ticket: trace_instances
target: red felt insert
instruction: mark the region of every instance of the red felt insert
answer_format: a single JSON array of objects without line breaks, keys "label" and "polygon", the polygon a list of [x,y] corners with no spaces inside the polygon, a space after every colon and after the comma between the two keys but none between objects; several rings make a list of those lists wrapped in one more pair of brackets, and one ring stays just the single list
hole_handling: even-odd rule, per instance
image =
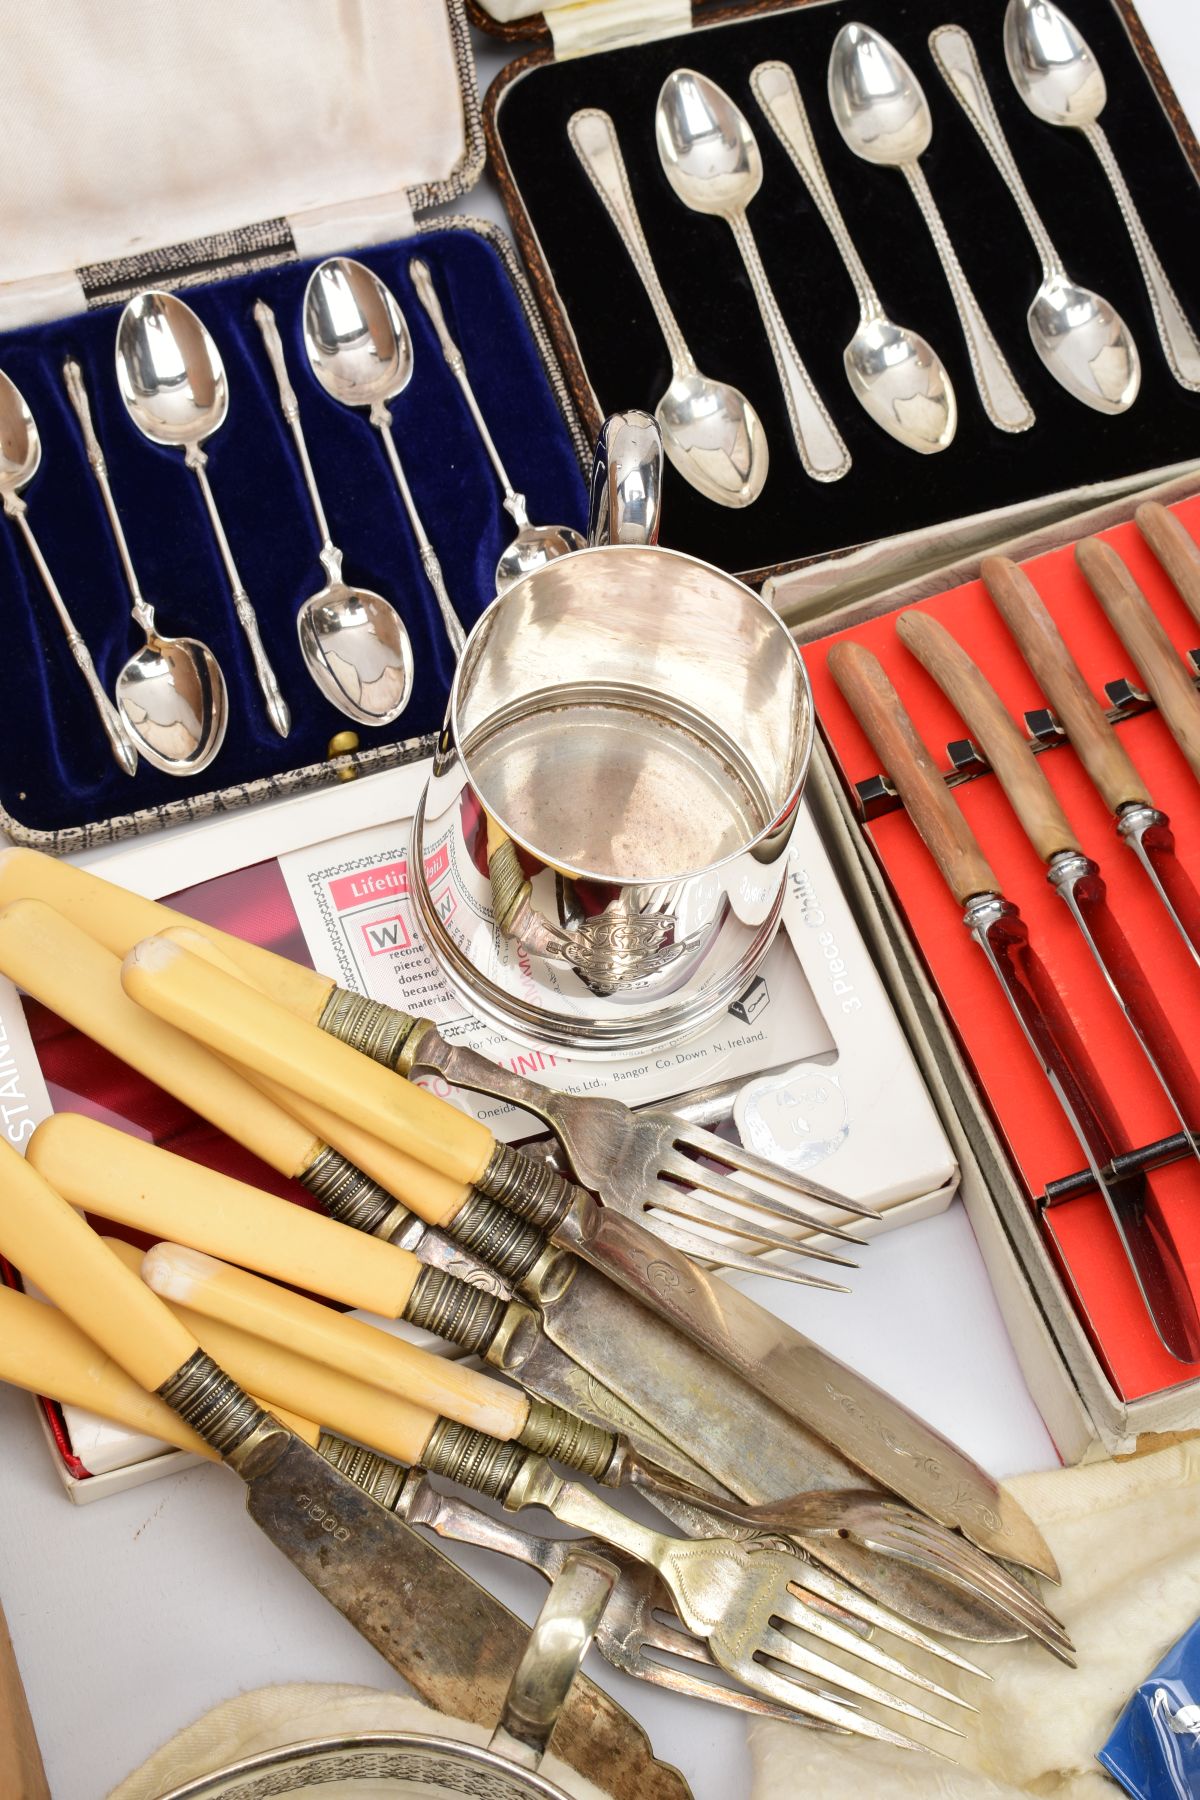
[{"label": "red felt insert", "polygon": [[[980,951],[961,924],[961,911],[905,813],[898,809],[865,828],[1030,1198],[1083,1165],[1083,1154]],[[1006,896],[1020,907],[1032,940],[1106,1086],[1109,1103],[1131,1145],[1174,1133],[1179,1125],[1104,979],[990,771],[954,789]],[[1161,1347],[1100,1196],[1069,1201],[1043,1214],[1047,1241],[1114,1385],[1126,1400],[1200,1376],[1200,1365],[1181,1365]],[[1180,1041],[1192,1052],[1200,1010],[1200,973],[1071,747],[1063,742],[1038,759],[1087,852],[1101,864],[1113,913],[1134,948]],[[946,744],[969,734],[952,705],[896,636],[894,613],[817,641],[805,652],[825,739],[849,787],[880,770],[876,756],[827,669],[828,649],[846,636],[877,654],[935,759],[947,769]],[[1072,545],[1024,564],[1089,684],[1103,703],[1105,683],[1125,676],[1140,687],[1136,670],[1076,565]],[[1015,719],[1047,703],[981,581],[973,581],[920,604],[947,627],[989,677]],[[1200,885],[1200,790],[1161,716],[1152,710],[1116,728],[1158,807],[1170,815],[1181,863]],[[1131,522],[1101,534],[1127,564],[1181,655],[1200,644],[1200,629]],[[1200,1165],[1193,1159],[1156,1172],[1149,1180],[1193,1280],[1200,1289]],[[1200,539],[1199,495],[1173,508],[1194,539]]]}]

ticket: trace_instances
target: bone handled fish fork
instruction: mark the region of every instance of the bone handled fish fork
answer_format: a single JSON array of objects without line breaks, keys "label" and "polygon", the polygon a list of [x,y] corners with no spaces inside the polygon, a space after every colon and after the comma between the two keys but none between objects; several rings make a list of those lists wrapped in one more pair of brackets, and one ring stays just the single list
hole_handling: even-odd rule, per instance
[{"label": "bone handled fish fork", "polygon": [[[693,1634],[657,1616],[674,1611],[672,1603],[658,1576],[647,1565],[622,1557],[618,1560],[619,1576],[596,1633],[595,1646],[610,1664],[624,1673],[689,1696],[722,1704],[752,1715],[777,1718],[823,1729],[822,1722],[810,1719],[799,1722],[794,1711],[743,1689],[722,1685],[708,1675],[678,1669],[655,1658],[653,1652],[675,1657],[712,1671],[715,1666],[705,1644]],[[408,1523],[426,1526],[445,1539],[495,1551],[533,1568],[553,1583],[570,1554],[600,1545],[598,1540],[547,1538],[498,1519],[462,1499],[441,1493],[420,1468],[408,1470],[396,1494],[377,1495]],[[329,1458],[333,1441],[323,1434],[319,1448]],[[395,1466],[394,1481],[404,1472]]]},{"label": "bone handled fish fork", "polygon": [[[611,1208],[637,1218],[665,1240],[694,1255],[715,1261],[713,1240],[686,1230],[688,1220],[764,1244],[838,1263],[835,1252],[802,1244],[748,1215],[758,1212],[856,1243],[854,1235],[801,1208],[794,1196],[807,1196],[844,1212],[877,1219],[874,1209],[840,1195],[661,1107],[633,1109],[611,1096],[564,1095],[492,1061],[466,1046],[448,1043],[431,1021],[411,1018],[366,997],[336,989],[320,1018],[323,1029],[406,1077],[421,1071],[441,1074],[451,1084],[509,1102],[543,1120],[558,1137],[577,1179]],[[723,1244],[719,1255],[726,1265],[764,1273],[764,1265]],[[731,1171],[771,1184],[771,1195],[743,1184]],[[815,1280],[768,1264],[766,1272],[819,1285]]]},{"label": "bone handled fish fork", "polygon": [[[857,1703],[865,1699],[947,1732],[955,1729],[839,1662],[832,1661],[769,1623],[773,1619],[956,1705],[968,1704],[804,1602],[787,1584],[803,1572],[796,1554],[779,1549],[779,1540],[754,1537],[743,1543],[726,1536],[686,1542],[649,1530],[604,1503],[579,1483],[561,1480],[543,1458],[469,1429],[438,1442],[436,1472],[501,1502],[510,1511],[541,1504],[559,1520],[600,1539],[655,1571],[683,1628],[706,1645],[713,1662],[755,1694],[822,1723],[908,1748],[915,1743],[862,1714]],[[325,1455],[357,1485],[376,1492],[361,1447],[340,1443]],[[395,1465],[383,1463],[376,1490],[385,1505],[395,1504]],[[769,1667],[755,1659],[761,1653],[787,1668]]]}]

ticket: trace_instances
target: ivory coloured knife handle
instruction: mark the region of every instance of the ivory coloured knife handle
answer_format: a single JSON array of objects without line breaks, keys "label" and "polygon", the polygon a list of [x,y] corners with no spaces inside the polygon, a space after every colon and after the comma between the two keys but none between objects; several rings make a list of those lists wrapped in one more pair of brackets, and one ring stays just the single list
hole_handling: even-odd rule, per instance
[{"label": "ivory coloured knife handle", "polygon": [[1163,718],[1195,776],[1200,780],[1200,700],[1188,671],[1129,570],[1114,550],[1100,539],[1092,538],[1077,543],[1075,554],[1080,569],[1140,673]]},{"label": "ivory coloured knife handle", "polygon": [[878,659],[862,645],[843,639],[831,649],[827,662],[835,681],[867,737],[954,896],[962,904],[975,895],[998,892],[998,883],[978,842]]},{"label": "ivory coloured knife handle", "polygon": [[1194,617],[1200,623],[1200,548],[1177,516],[1159,502],[1145,502],[1136,509],[1135,517],[1139,530]]},{"label": "ivory coloured knife handle", "polygon": [[980,573],[986,588],[1093,783],[1113,814],[1132,804],[1152,805],[1148,790],[1101,705],[1086,682],[1033,583],[1019,566],[1006,558],[992,557],[983,560]]},{"label": "ivory coloured knife handle", "polygon": [[166,1090],[287,1177],[302,1174],[322,1148],[321,1141],[297,1119],[262,1094],[212,1052],[131,1001],[121,985],[121,960],[77,925],[40,900],[14,900],[0,910],[0,972],[127,1064]]},{"label": "ivory coloured knife handle", "polygon": [[117,1259],[87,1223],[28,1160],[7,1145],[0,1145],[0,1252],[50,1297],[86,1335],[150,1392],[156,1391],[196,1352],[196,1341],[157,1298]]},{"label": "ivory coloured knife handle", "polygon": [[[105,1239],[112,1251],[160,1297],[211,1358],[240,1385],[289,1425],[296,1416],[302,1419],[301,1435],[315,1444],[319,1426],[346,1435],[383,1453],[408,1461],[419,1461],[437,1419],[437,1415],[334,1369],[312,1361],[292,1349],[178,1303],[169,1291],[173,1283],[155,1281],[152,1269],[162,1253],[170,1259],[177,1246],[158,1245],[147,1255],[121,1240]],[[183,1259],[195,1253],[177,1251]]]},{"label": "ivory coloured knife handle", "polygon": [[929,615],[912,609],[901,614],[896,623],[897,635],[950,699],[999,780],[1021,825],[1044,863],[1061,851],[1079,852],[1079,843],[1031,748],[986,677],[943,624]]},{"label": "ivory coloured knife handle", "polygon": [[[321,1104],[466,1187],[474,1184],[486,1168],[496,1144],[492,1133],[480,1123],[290,1013],[240,981],[162,937],[141,942],[124,960],[124,988],[138,1003],[197,1038],[228,1059],[258,1069],[285,1086],[311,1095]],[[424,1217],[435,1226],[449,1223],[446,1217]]]},{"label": "ivory coloured knife handle", "polygon": [[215,1461],[218,1455],[160,1398],[140,1385],[60,1310],[0,1284],[0,1380],[62,1403],[80,1406],[118,1424]]},{"label": "ivory coloured knife handle", "polygon": [[122,958],[136,943],[175,924],[188,923],[216,943],[278,1002],[300,1017],[316,1021],[335,986],[335,981],[299,964],[198,921],[188,921],[185,916],[57,858],[24,847],[0,850],[0,905],[17,898],[40,898]]},{"label": "ivory coloured knife handle", "polygon": [[[142,1265],[143,1279],[165,1300],[262,1340],[375,1390],[379,1396],[398,1396],[503,1440],[520,1436],[529,1415],[529,1399],[523,1392],[449,1358],[444,1358],[241,1269],[179,1244],[161,1243],[149,1252]],[[211,1353],[245,1386],[254,1384],[215,1350]],[[344,1432],[348,1428],[324,1412],[312,1415]],[[306,1412],[304,1400],[281,1393],[276,1397]],[[273,1397],[275,1392],[258,1376],[259,1387]],[[402,1460],[420,1460],[418,1456],[395,1450]]]},{"label": "ivory coloured knife handle", "polygon": [[71,1202],[112,1221],[188,1244],[346,1303],[397,1319],[403,1314],[422,1266],[411,1253],[81,1115],[63,1112],[41,1123],[29,1141],[26,1160]]},{"label": "ivory coloured knife handle", "polygon": [[[275,1106],[309,1128],[319,1142],[331,1146],[423,1218],[451,1219],[467,1198],[468,1189],[345,1120],[336,1113],[270,1079],[252,1066],[237,1064],[237,1072]],[[265,991],[231,960],[220,945],[188,926],[174,926],[159,935],[261,992]],[[133,1008],[142,1018],[151,1018],[142,1008]]]}]

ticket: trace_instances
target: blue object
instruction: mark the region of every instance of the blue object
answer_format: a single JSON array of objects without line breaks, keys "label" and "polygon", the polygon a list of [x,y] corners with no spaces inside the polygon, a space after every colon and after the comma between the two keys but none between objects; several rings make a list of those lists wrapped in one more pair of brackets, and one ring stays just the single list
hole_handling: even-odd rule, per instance
[{"label": "blue object", "polygon": [[1148,1678],[1133,1693],[1097,1760],[1138,1800],[1200,1800],[1200,1620],[1171,1649]]},{"label": "blue object", "polygon": [[[141,763],[132,780],[118,770],[55,616],[14,527],[0,521],[0,596],[7,652],[0,662],[0,802],[23,826],[46,831],[74,827],[324,761],[330,738],[351,723],[324,700],[302,663],[294,620],[301,602],[323,584],[316,529],[253,312],[258,297],[274,309],[332,535],[345,554],[345,577],[394,602],[412,637],[416,677],[408,710],[382,731],[356,725],[363,749],[439,730],[453,674],[454,662],[380,443],[366,416],[331,402],[310,373],[300,330],[302,299],[313,262],[306,260],[180,290],[213,335],[230,379],[229,417],[206,446],[213,491],[294,723],[286,741],[269,724],[200,494],[180,452],[144,440],[124,411],[114,371],[117,304],[0,336],[0,365],[24,394],[43,441],[42,467],[24,492],[33,529],[110,694],[120,667],[140,642],[116,552],[61,375],[68,353],[79,360],[139,580],[165,634],[197,636],[212,648],[229,684],[229,728],[218,758],[201,774],[181,781]],[[360,253],[395,293],[414,342],[414,372],[408,388],[393,404],[396,436],[412,490],[459,616],[468,630],[492,596],[495,560],[516,531],[463,399],[406,273],[410,255],[425,258],[498,449],[534,521],[585,526],[587,494],[578,460],[516,291],[494,246],[472,230],[436,231]]]}]

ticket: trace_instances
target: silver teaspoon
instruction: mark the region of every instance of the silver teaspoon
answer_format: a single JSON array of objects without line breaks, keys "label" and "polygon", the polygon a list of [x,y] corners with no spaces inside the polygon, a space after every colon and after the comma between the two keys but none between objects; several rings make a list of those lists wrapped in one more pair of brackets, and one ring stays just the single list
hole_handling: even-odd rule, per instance
[{"label": "silver teaspoon", "polygon": [[675,468],[698,492],[718,504],[741,509],[760,495],[768,470],[768,444],[756,411],[738,389],[699,372],[660,282],[636,211],[612,118],[600,109],[583,109],[567,122],[570,141],[603,203],[647,293],[670,354],[673,379],[654,408],[667,456]]},{"label": "silver teaspoon", "polygon": [[151,290],[139,294],[126,305],[118,324],[116,346],[117,379],[127,410],[139,430],[153,442],[183,449],[187,466],[197,479],[228,580],[237,617],[247,640],[270,721],[280,736],[288,736],[291,716],[261,641],[255,611],[241,581],[206,474],[207,456],[200,445],[223,425],[228,412],[228,388],[223,364],[214,341],[194,311],[173,294]]},{"label": "silver teaspoon", "polygon": [[860,322],[843,355],[850,387],[869,416],[898,442],[921,454],[939,453],[953,441],[957,423],[957,405],[951,380],[931,346],[918,333],[889,321],[846,226],[819,155],[794,74],[788,65],[774,60],[755,67],[750,83],[764,112],[794,164],[834,240],[853,283],[860,310]]},{"label": "silver teaspoon", "polygon": [[210,649],[197,639],[165,637],[156,627],[154,608],[142,596],[109,480],[104,456],[93,426],[90,405],[81,368],[71,357],[63,365],[64,382],[80,425],[88,462],[99,486],[133,604],[132,617],[144,634],[145,644],[127,660],[116,678],[115,691],[122,719],[149,764],[169,774],[184,776],[201,771],[213,760],[223,743],[228,719],[228,694],[220,668]]},{"label": "silver teaspoon", "polygon": [[960,26],[943,26],[930,33],[930,49],[945,81],[970,119],[1017,204],[1041,261],[1042,280],[1026,316],[1033,346],[1047,369],[1072,397],[1099,412],[1121,414],[1134,403],[1140,384],[1140,362],[1136,344],[1114,307],[1101,296],[1073,283],[1025,186],[997,116],[970,37]]},{"label": "silver teaspoon", "polygon": [[1079,129],[1094,150],[1114,192],[1138,258],[1163,350],[1175,379],[1188,390],[1200,391],[1200,342],[1163,269],[1098,117],[1106,104],[1106,86],[1102,72],[1083,37],[1051,0],[1009,0],[1004,23],[1004,46],[1009,71],[1017,91],[1034,115],[1048,124]]},{"label": "silver teaspoon", "polygon": [[586,540],[580,532],[568,526],[538,526],[530,523],[524,495],[514,490],[479,406],[466,371],[465,360],[448,327],[427,265],[421,258],[411,258],[408,272],[423,306],[434,326],[445,360],[458,383],[487,454],[503,490],[503,505],[518,527],[516,538],[501,554],[494,573],[497,593],[551,560],[583,548]]},{"label": "silver teaspoon", "polygon": [[41,458],[40,436],[23,397],[7,375],[0,371],[0,496],[5,514],[16,524],[57,615],[76,662],[87,685],[116,762],[127,775],[135,775],[138,755],[120,716],[101,685],[86,644],[75,625],[34,536],[21,491],[38,471]]},{"label": "silver teaspoon", "polygon": [[312,272],[306,290],[303,315],[305,344],[312,370],[327,394],[340,404],[355,408],[368,407],[370,422],[379,433],[455,658],[460,655],[466,636],[445,587],[440,564],[418,514],[391,429],[392,416],[387,403],[407,388],[413,369],[412,341],[397,301],[381,281],[363,265],[346,257],[325,260]]},{"label": "silver teaspoon", "polygon": [[746,210],[762,184],[762,164],[757,142],[744,114],[721,88],[697,71],[679,68],[666,78],[656,104],[656,134],[662,167],[677,197],[693,211],[722,218],[729,224],[752,287],[779,376],[797,449],[805,471],[814,479],[833,482],[848,473],[852,460],[793,342],[761,261]]},{"label": "silver teaspoon", "polygon": [[829,61],[828,88],[831,111],[844,141],[857,156],[874,165],[898,169],[905,176],[930,233],[948,283],[966,343],[976,387],[988,418],[1000,430],[1017,433],[1031,428],[1036,417],[1000,349],[958,259],[919,162],[932,138],[932,118],[927,98],[915,74],[891,44],[868,26],[849,22],[837,35]]},{"label": "silver teaspoon", "polygon": [[255,302],[254,312],[278,386],[282,413],[291,430],[322,543],[318,557],[328,578],[324,587],[304,601],[297,615],[298,638],[307,669],[326,699],[346,716],[368,726],[382,727],[397,718],[409,701],[413,684],[413,659],[409,635],[396,609],[376,592],[348,586],[342,576],[342,553],[333,543],[315,479],[273,311],[264,301]]}]

